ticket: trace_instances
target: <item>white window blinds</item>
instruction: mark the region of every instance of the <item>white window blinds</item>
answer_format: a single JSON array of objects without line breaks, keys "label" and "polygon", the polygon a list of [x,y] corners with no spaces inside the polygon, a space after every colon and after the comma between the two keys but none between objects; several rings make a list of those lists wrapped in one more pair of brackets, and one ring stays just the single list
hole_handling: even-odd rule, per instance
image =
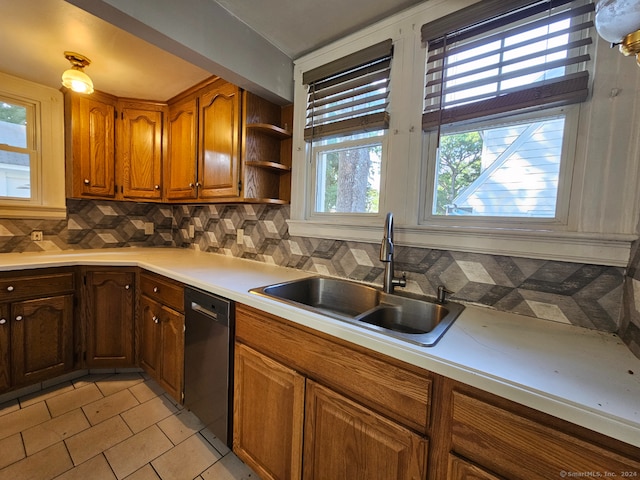
[{"label": "white window blinds", "polygon": [[308,96],[306,126],[304,133],[305,140],[334,137],[383,129],[389,126],[388,102],[390,73],[393,48],[391,40],[390,39],[304,73],[302,82],[308,86]]},{"label": "white window blinds", "polygon": [[508,2],[493,0],[485,0],[468,8],[422,26],[422,40],[427,43],[427,72],[423,118],[423,130],[427,131],[443,125],[516,110],[520,111],[580,102],[586,100],[588,93],[588,64],[590,57],[586,47],[592,43],[591,35],[593,3],[583,0],[540,0],[535,2],[519,0]]}]

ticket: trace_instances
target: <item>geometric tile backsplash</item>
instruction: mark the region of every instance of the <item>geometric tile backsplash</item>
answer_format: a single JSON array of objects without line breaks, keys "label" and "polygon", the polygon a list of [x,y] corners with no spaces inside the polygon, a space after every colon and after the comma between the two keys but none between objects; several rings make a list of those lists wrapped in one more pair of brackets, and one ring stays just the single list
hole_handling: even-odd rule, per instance
[{"label": "geometric tile backsplash", "polygon": [[[192,248],[214,253],[246,258],[326,275],[337,276],[381,285],[384,266],[379,260],[379,244],[289,236],[286,221],[289,217],[289,206],[241,204],[209,205],[173,205],[107,201],[67,200],[67,220],[36,220],[0,219],[0,252],[10,252],[139,246],[162,246]],[[605,266],[398,246],[395,251],[396,271],[406,271],[409,291],[434,296],[438,285],[443,285],[455,292],[452,299],[491,307],[500,310],[617,333],[622,327],[634,335],[640,322],[630,321],[629,300],[625,304],[625,319],[623,319],[623,293],[627,298],[629,287],[625,288],[625,268]],[[34,230],[44,231],[44,242],[32,242],[29,234]],[[244,228],[244,242],[239,246],[236,241],[237,228]],[[145,235],[145,223],[154,223],[154,234]],[[640,304],[640,271],[635,280]],[[640,270],[640,257],[636,266]]]}]

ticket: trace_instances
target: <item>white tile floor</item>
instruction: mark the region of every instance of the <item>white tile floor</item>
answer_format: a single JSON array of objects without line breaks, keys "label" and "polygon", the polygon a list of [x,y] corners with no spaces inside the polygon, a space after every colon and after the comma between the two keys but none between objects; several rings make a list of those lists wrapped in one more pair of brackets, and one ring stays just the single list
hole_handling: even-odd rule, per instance
[{"label": "white tile floor", "polygon": [[59,384],[0,404],[0,480],[73,480],[77,479],[106,480],[118,479],[139,480],[258,480],[257,475],[237,458],[225,445],[205,429],[197,417],[177,404],[152,380],[141,372],[92,374]]}]

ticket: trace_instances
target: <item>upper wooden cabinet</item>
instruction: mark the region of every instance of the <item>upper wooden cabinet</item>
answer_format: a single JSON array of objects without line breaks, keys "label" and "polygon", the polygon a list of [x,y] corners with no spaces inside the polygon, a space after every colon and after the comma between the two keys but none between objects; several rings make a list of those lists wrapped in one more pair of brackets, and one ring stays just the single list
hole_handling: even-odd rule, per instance
[{"label": "upper wooden cabinet", "polygon": [[146,200],[158,201],[162,199],[163,122],[166,106],[160,103],[123,100],[97,92],[88,97],[69,92],[65,94],[66,126],[66,180],[67,198],[86,198]]},{"label": "upper wooden cabinet", "polygon": [[292,141],[290,127],[293,121],[293,105],[282,107],[238,87],[218,77],[212,77],[165,103],[118,98],[98,92],[88,96],[67,92],[65,96],[66,134],[66,177],[67,197],[143,201],[218,203],[237,202],[286,204],[291,200]]},{"label": "upper wooden cabinet", "polygon": [[115,198],[116,194],[115,177],[115,121],[117,98],[97,92],[90,96],[84,96],[67,91],[65,95],[66,146],[66,183],[67,197],[84,198]]},{"label": "upper wooden cabinet", "polygon": [[165,185],[165,198],[170,201],[191,200],[196,199],[198,192],[196,188],[197,179],[198,131],[198,98],[192,98],[170,105],[167,124],[168,136],[168,147],[164,165]]},{"label": "upper wooden cabinet", "polygon": [[239,199],[241,184],[239,183],[240,163],[241,96],[239,88],[221,79],[216,79],[183,98],[170,102],[168,128],[169,143],[168,148],[168,156],[165,166],[166,187],[165,196],[167,200],[196,201],[235,201]]},{"label": "upper wooden cabinet", "polygon": [[162,195],[163,123],[163,113],[166,107],[160,104],[143,104],[128,101],[119,103],[118,108],[120,115],[118,142],[118,176],[121,187],[120,196],[124,199],[147,200],[160,200]]}]

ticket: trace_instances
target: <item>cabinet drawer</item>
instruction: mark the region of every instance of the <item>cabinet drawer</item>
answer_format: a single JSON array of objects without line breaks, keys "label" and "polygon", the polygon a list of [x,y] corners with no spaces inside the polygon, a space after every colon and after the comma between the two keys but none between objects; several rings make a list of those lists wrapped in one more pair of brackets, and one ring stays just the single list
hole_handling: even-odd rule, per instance
[{"label": "cabinet drawer", "polygon": [[39,274],[35,273],[17,276],[5,276],[0,273],[0,302],[6,302],[33,297],[42,297],[74,291],[74,276],[73,272],[68,271],[66,272]]},{"label": "cabinet drawer", "polygon": [[161,276],[143,271],[140,276],[140,286],[142,294],[160,303],[170,307],[180,312],[184,312],[184,298],[183,300],[184,290],[183,285]]},{"label": "cabinet drawer", "polygon": [[556,429],[460,392],[453,391],[452,448],[457,453],[501,476],[516,480],[540,480],[559,477],[562,472],[599,472],[604,477],[606,472],[640,472],[640,460],[628,458]]},{"label": "cabinet drawer", "polygon": [[352,347],[345,342],[309,330],[287,321],[244,305],[237,305],[236,316],[236,338],[299,372],[416,431],[427,433],[431,400],[432,378],[428,372],[387,358],[363,348]]}]

